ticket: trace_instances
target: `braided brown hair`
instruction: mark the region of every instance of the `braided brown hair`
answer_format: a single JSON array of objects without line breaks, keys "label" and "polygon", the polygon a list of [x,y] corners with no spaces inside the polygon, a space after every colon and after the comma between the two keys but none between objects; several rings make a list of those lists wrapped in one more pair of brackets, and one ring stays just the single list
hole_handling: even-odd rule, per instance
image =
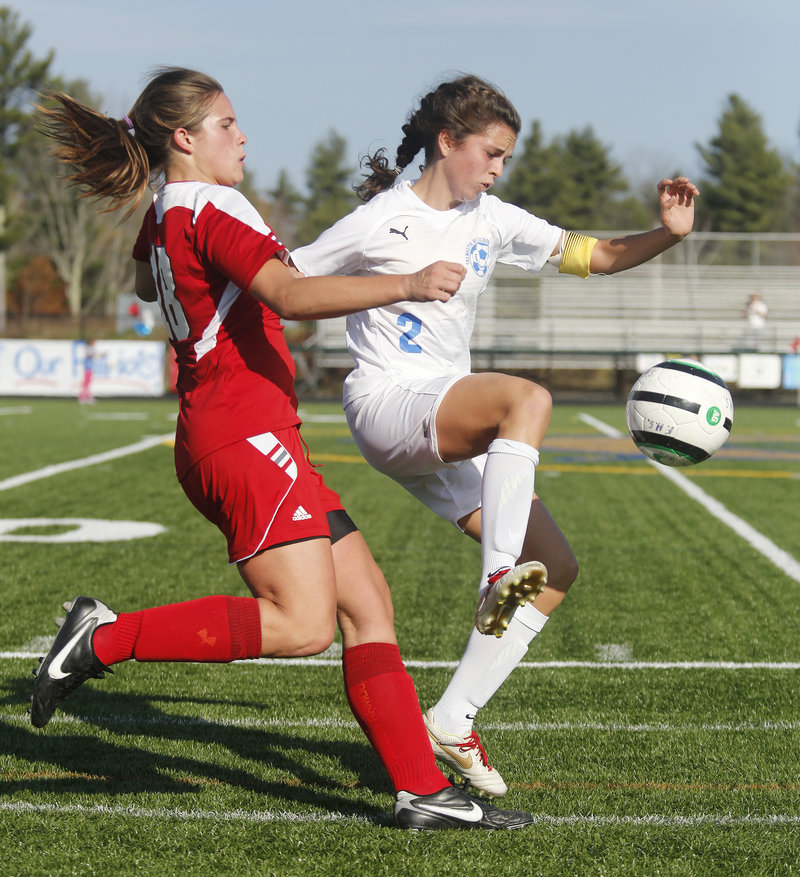
[{"label": "braided brown hair", "polygon": [[391,187],[395,180],[414,159],[420,150],[424,148],[426,163],[432,159],[439,134],[446,130],[457,143],[461,143],[470,135],[483,133],[493,124],[502,123],[518,134],[521,127],[520,117],[511,103],[499,89],[475,75],[465,75],[441,84],[422,98],[418,109],[410,114],[402,129],[404,137],[397,150],[395,166],[391,168],[383,147],[362,159],[362,167],[367,170],[364,181],[354,188],[363,201],[368,201],[378,193]]},{"label": "braided brown hair", "polygon": [[165,169],[172,135],[177,128],[195,130],[204,122],[210,103],[224,90],[216,80],[200,72],[183,68],[163,67],[157,69],[127,115],[119,120],[113,119],[81,103],[63,92],[55,92],[50,95],[56,105],[48,107],[39,106],[39,130],[57,143],[52,153],[71,169],[67,178],[83,188],[82,195],[110,201],[109,212],[132,203],[127,215],[136,209],[153,177]]}]

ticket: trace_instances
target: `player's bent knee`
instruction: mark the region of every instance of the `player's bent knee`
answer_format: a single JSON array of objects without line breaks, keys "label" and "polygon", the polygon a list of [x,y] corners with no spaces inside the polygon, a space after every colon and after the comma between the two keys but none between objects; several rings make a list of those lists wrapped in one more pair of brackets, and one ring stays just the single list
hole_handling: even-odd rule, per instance
[{"label": "player's bent knee", "polygon": [[572,554],[548,566],[548,584],[555,589],[564,592],[568,591],[571,586],[577,578],[579,571],[579,565],[576,557]]},{"label": "player's bent knee", "polygon": [[314,628],[297,628],[293,633],[289,633],[285,638],[283,652],[286,656],[299,657],[318,655],[328,649],[334,640],[336,625],[332,623]]},{"label": "player's bent knee", "polygon": [[535,416],[540,418],[545,417],[549,419],[552,413],[553,402],[550,392],[545,388],[540,385],[529,382],[523,403]]},{"label": "player's bent knee", "polygon": [[319,635],[314,637],[302,646],[295,650],[295,655],[299,657],[318,655],[325,651],[330,647],[334,640],[334,635],[332,631],[329,636]]},{"label": "player's bent knee", "polygon": [[552,414],[553,403],[551,395],[547,389],[535,383],[525,380],[520,380],[513,385],[513,392],[508,401],[507,420],[514,423],[538,424],[546,428],[549,424]]}]

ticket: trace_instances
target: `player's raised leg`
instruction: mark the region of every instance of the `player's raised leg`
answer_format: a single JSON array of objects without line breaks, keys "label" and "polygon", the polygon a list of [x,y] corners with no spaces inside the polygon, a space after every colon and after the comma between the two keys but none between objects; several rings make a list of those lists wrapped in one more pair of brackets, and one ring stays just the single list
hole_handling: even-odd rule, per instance
[{"label": "player's raised leg", "polygon": [[[542,558],[550,571],[548,584],[534,601],[517,610],[502,638],[483,635],[473,630],[455,673],[438,703],[425,714],[426,722],[438,758],[487,794],[497,796],[505,794],[506,786],[496,769],[490,764],[480,740],[473,727],[477,715],[524,657],[532,641],[543,628],[553,610],[560,604],[578,572],[577,561],[567,540],[540,499],[535,496],[522,550],[521,562],[533,556]],[[481,517],[478,511],[465,522],[465,531],[478,541],[481,535]]]},{"label": "player's raised leg", "polygon": [[450,386],[440,403],[436,415],[438,449],[443,460],[450,462],[487,454],[481,486],[480,506],[482,518],[482,568],[479,603],[476,613],[476,626],[480,632],[501,636],[518,606],[531,602],[547,582],[547,570],[539,558],[531,558],[529,563],[518,565],[529,520],[529,513],[534,493],[535,469],[539,461],[539,448],[545,436],[552,412],[552,401],[549,393],[537,384],[508,375],[488,373],[468,375]]}]

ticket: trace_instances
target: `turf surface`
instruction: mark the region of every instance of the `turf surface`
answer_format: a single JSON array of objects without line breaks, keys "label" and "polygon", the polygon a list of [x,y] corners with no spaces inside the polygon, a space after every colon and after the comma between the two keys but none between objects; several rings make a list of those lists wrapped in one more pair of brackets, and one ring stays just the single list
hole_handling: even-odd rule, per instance
[{"label": "turf surface", "polygon": [[[219,665],[125,665],[76,691],[41,732],[31,728],[25,711],[36,656],[46,650],[62,600],[87,592],[123,611],[215,593],[244,594],[237,572],[226,566],[224,540],[188,503],[175,480],[168,443],[58,472],[42,469],[124,448],[174,431],[173,401],[104,401],[83,408],[68,400],[0,400],[0,519],[26,519],[25,525],[3,526],[0,629],[0,844],[4,874],[244,874],[265,875],[410,874],[789,874],[797,871],[800,807],[798,603],[800,580],[774,563],[777,555],[800,560],[800,529],[797,525],[800,412],[792,408],[737,409],[732,438],[717,457],[681,475],[765,539],[754,545],[647,463],[625,436],[623,407],[557,407],[537,474],[537,489],[572,542],[582,567],[579,579],[513,676],[480,714],[477,727],[493,762],[509,783],[508,806],[531,810],[536,824],[520,833],[409,833],[392,827],[390,784],[345,704],[336,644],[320,660]],[[305,405],[305,436],[330,485],[339,490],[391,583],[401,648],[425,708],[437,699],[461,653],[474,610],[480,549],[362,462],[335,405]],[[128,541],[59,543],[76,518],[153,522],[165,528],[159,535]]]}]

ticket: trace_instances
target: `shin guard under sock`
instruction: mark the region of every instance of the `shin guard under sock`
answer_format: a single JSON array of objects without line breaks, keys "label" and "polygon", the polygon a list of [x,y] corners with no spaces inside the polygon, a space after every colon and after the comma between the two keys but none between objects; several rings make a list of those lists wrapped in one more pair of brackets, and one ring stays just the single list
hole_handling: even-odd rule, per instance
[{"label": "shin guard under sock", "polygon": [[522,442],[499,438],[492,441],[488,449],[481,490],[481,536],[483,567],[480,588],[486,587],[487,578],[501,569],[514,567],[521,553],[526,532],[534,493],[535,468],[539,460],[538,450]]},{"label": "shin guard under sock", "polygon": [[436,765],[422,717],[414,684],[403,663],[397,646],[389,643],[369,643],[346,649],[343,654],[343,665],[346,694],[353,713],[385,767],[396,791],[402,790],[421,795],[431,794],[450,785]]},{"label": "shin guard under sock", "polygon": [[108,666],[131,658],[148,662],[224,662],[261,656],[261,628],[258,601],[253,598],[242,598],[220,595],[128,613],[120,613],[115,622],[100,626],[94,634],[93,646],[98,659]]}]

